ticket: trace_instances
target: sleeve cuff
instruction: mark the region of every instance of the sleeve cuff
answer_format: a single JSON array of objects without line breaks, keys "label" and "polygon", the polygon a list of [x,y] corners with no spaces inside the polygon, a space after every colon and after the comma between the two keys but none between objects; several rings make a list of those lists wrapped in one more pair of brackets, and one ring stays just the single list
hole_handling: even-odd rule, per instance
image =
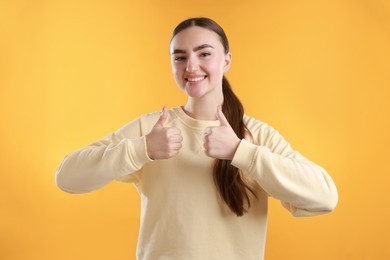
[{"label": "sleeve cuff", "polygon": [[138,171],[145,163],[153,161],[148,155],[147,153],[146,142],[146,136],[142,136],[131,140],[127,140],[128,142],[128,147],[129,151],[128,152],[130,162]]},{"label": "sleeve cuff", "polygon": [[242,170],[249,172],[253,165],[255,156],[257,152],[257,146],[244,139],[242,139],[236,151],[231,163],[234,166]]},{"label": "sleeve cuff", "polygon": [[262,154],[261,156],[261,151],[266,147],[259,146],[252,143],[244,139],[243,138],[237,148],[236,152],[231,163],[234,166],[240,169],[249,173],[251,173],[253,169],[256,160],[261,160]]}]

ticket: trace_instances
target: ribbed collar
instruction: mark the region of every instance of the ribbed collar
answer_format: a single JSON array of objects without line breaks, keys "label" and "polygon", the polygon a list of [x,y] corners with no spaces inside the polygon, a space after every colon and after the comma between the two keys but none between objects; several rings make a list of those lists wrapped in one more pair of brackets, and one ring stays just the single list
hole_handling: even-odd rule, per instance
[{"label": "ribbed collar", "polygon": [[195,119],[186,114],[181,106],[177,107],[172,109],[172,110],[177,117],[179,119],[185,124],[191,128],[198,129],[203,131],[205,129],[204,128],[212,126],[220,126],[220,124],[219,120],[201,120]]}]

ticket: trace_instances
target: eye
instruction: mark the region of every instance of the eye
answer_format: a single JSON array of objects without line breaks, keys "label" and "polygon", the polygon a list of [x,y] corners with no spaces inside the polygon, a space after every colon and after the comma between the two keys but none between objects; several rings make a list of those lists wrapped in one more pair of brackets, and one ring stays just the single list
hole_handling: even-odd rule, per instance
[{"label": "eye", "polygon": [[202,52],[200,56],[202,57],[206,57],[211,55],[211,53],[205,52],[203,52],[203,54]]},{"label": "eye", "polygon": [[176,62],[181,62],[185,60],[185,57],[181,56],[177,56],[179,57],[175,57],[174,60]]}]

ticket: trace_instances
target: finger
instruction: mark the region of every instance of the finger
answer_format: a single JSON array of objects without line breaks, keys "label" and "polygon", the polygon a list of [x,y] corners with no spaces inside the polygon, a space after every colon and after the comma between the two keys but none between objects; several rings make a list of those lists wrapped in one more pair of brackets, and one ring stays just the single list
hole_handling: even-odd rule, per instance
[{"label": "finger", "polygon": [[173,144],[172,144],[171,148],[174,150],[178,151],[179,150],[182,148],[182,144],[180,143],[175,143]]},{"label": "finger", "polygon": [[223,126],[230,126],[229,122],[228,121],[222,111],[222,107],[220,106],[218,106],[217,111],[218,120],[220,121],[222,127]]},{"label": "finger", "polygon": [[177,141],[181,143],[183,142],[183,137],[181,135],[179,136]]},{"label": "finger", "polygon": [[161,115],[159,119],[156,123],[156,125],[158,125],[163,126],[165,122],[168,117],[168,109],[164,106],[161,112]]},{"label": "finger", "polygon": [[183,141],[183,137],[179,135],[175,136],[173,136],[170,138],[170,142],[175,143],[181,143]]}]

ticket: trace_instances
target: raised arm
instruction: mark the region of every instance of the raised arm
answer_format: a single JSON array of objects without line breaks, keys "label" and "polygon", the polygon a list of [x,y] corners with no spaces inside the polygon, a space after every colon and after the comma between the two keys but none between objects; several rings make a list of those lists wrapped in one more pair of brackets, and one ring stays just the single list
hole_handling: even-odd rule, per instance
[{"label": "raised arm", "polygon": [[293,150],[289,144],[276,130],[264,123],[246,117],[248,127],[251,131],[255,144],[243,139],[239,145],[232,161],[233,165],[245,171],[252,176],[269,195],[281,201],[283,206],[287,209],[295,216],[311,216],[326,213],[331,211],[336,207],[338,200],[338,195],[336,187],[332,179],[329,175],[323,168],[307,159],[298,152]]}]

